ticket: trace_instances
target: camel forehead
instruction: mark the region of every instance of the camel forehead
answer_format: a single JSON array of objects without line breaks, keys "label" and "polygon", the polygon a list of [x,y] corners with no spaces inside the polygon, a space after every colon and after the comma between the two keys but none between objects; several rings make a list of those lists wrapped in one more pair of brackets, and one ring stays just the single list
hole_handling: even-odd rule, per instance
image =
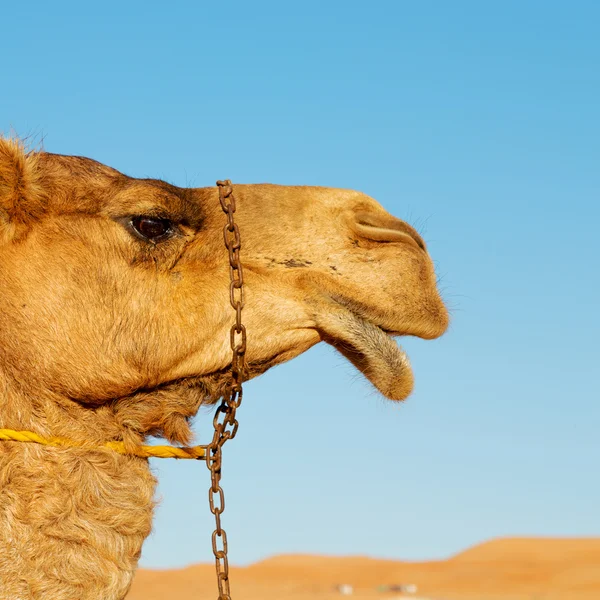
[{"label": "camel forehead", "polygon": [[117,191],[110,198],[104,205],[99,207],[99,212],[107,213],[114,216],[129,215],[148,215],[167,218],[177,222],[191,225],[197,227],[201,225],[205,217],[202,203],[193,189],[177,187],[160,180],[127,178],[127,182]]},{"label": "camel forehead", "polygon": [[47,174],[45,181],[48,200],[48,209],[52,212],[60,214],[78,212],[90,214],[104,214],[110,216],[141,215],[163,216],[194,225],[198,225],[203,219],[203,212],[201,206],[191,189],[178,187],[158,179],[139,179],[128,176],[90,158],[40,153],[41,163]]}]

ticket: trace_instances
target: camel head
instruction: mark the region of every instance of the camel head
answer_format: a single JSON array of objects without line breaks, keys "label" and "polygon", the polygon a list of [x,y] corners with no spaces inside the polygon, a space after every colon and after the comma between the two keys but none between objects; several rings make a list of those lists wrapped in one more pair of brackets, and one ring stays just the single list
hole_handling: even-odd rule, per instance
[{"label": "camel head", "polygon": [[[229,332],[234,316],[229,301],[229,262],[223,239],[224,216],[216,187],[187,189],[152,179],[134,179],[90,159],[25,151],[19,142],[3,139],[0,148],[0,377],[32,398],[46,397],[61,415],[86,413],[87,424],[114,419],[101,436],[142,438],[151,432],[185,443],[189,436],[187,422],[202,402],[214,402],[222,392],[231,360]],[[449,317],[436,288],[436,277],[424,241],[412,227],[387,213],[374,199],[355,191],[305,186],[233,185],[237,208],[235,217],[241,232],[246,304],[242,316],[248,331],[247,377],[253,377],[323,341],[333,345],[359,369],[385,397],[401,401],[411,392],[413,379],[407,357],[392,338],[405,335],[434,339],[446,330]]]}]

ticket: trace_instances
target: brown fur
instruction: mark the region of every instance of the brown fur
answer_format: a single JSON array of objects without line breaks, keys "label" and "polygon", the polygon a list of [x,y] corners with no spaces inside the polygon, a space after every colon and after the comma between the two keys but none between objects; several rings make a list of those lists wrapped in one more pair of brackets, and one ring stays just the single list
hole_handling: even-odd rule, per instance
[{"label": "brown fur", "polygon": [[[182,189],[161,181],[134,179],[89,159],[26,151],[17,140],[0,140],[0,427],[27,430],[96,444],[120,439],[132,448],[152,433],[178,443],[190,442],[189,420],[202,404],[218,400],[230,365],[229,335],[232,313],[228,300],[228,261],[222,238],[223,217],[215,188]],[[242,235],[242,260],[245,268],[248,377],[253,377],[324,340],[338,348],[389,398],[401,400],[410,393],[413,378],[407,358],[386,334],[431,338],[443,334],[449,319],[435,287],[435,275],[423,241],[411,227],[388,214],[371,198],[350,190],[262,185],[236,185],[237,219]],[[122,600],[131,582],[144,538],[150,532],[155,482],[145,460],[90,448],[64,449],[0,442],[0,545],[6,550],[0,554],[0,600]],[[168,217],[177,229],[171,238],[155,243],[138,238],[131,229],[131,216]]]}]

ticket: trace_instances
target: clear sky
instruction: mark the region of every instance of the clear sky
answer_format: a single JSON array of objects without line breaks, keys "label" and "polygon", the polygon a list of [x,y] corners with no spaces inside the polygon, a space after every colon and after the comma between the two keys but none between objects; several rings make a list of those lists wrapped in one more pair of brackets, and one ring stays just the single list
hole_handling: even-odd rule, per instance
[{"label": "clear sky", "polygon": [[[402,406],[383,401],[332,348],[323,345],[247,384],[238,438],[226,446],[223,483],[228,503],[224,516],[232,562],[243,564],[280,552],[358,554],[409,559],[443,557],[492,536],[600,536],[599,280],[600,238],[600,4],[594,1],[454,1],[150,2],[36,2],[31,0],[2,7],[0,129],[43,138],[47,151],[93,157],[131,175],[160,177],[178,185],[209,186],[217,179],[358,188],[381,202],[390,212],[415,224],[428,242],[453,319],[449,332],[438,341],[403,340],[416,372],[416,391]],[[152,460],[162,501],[141,561],[145,567],[169,567],[210,560],[211,521],[207,505],[208,472],[202,463]],[[209,414],[197,420],[200,442],[209,440]]]}]

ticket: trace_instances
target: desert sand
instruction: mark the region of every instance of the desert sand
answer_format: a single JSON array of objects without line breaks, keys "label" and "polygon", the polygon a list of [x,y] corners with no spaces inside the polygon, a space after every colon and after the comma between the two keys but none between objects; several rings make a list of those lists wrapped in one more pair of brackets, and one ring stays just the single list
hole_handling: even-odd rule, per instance
[{"label": "desert sand", "polygon": [[[232,595],[235,600],[273,600],[277,599],[304,600],[314,599],[329,600],[346,597],[364,600],[407,598],[441,600],[600,600],[600,538],[565,539],[545,538],[509,538],[493,540],[473,547],[446,560],[425,562],[407,562],[359,557],[333,557],[294,555],[273,557],[246,567],[231,567]],[[139,570],[127,600],[188,600],[217,598],[214,565],[194,565],[185,569],[160,571]],[[392,584],[416,584],[417,592],[412,594],[384,591],[379,587]],[[344,596],[335,590],[338,584],[350,584],[353,588],[352,596]]]}]

